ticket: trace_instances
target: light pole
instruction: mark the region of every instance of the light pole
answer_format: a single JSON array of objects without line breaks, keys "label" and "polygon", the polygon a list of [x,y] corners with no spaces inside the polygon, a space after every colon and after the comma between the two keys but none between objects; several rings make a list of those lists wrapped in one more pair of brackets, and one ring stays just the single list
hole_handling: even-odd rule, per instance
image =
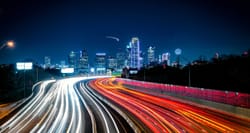
[{"label": "light pole", "polygon": [[24,98],[26,95],[26,76],[25,78],[26,74],[25,76],[26,70],[30,70],[33,69],[33,63],[31,62],[17,62],[16,65],[16,69],[19,70],[23,70],[24,78]]},{"label": "light pole", "polygon": [[[181,57],[188,62],[188,85],[190,88],[191,84],[191,62],[186,58],[182,56]],[[176,50],[175,48],[175,53],[177,56],[177,65],[179,68],[180,64],[179,66],[180,60],[180,56],[182,52],[183,51],[179,48],[177,48]]]},{"label": "light pole", "polygon": [[8,46],[6,47],[12,48],[16,45],[15,44],[13,40],[10,40],[6,42],[2,45],[1,45],[0,49],[1,51],[4,47]]},{"label": "light pole", "polygon": [[24,98],[26,95],[26,82],[25,84],[26,80],[25,77],[26,70],[24,68]]},{"label": "light pole", "polygon": [[182,58],[187,61],[188,61],[188,85],[190,88],[191,84],[191,62],[187,59],[183,57]]},{"label": "light pole", "polygon": [[176,50],[175,48],[175,53],[177,57],[177,66],[179,69],[180,65],[180,56],[182,52],[183,51],[179,48],[177,48]]},{"label": "light pole", "polygon": [[38,83],[39,77],[38,79],[39,75],[39,71],[37,66],[36,71],[36,80]]},{"label": "light pole", "polygon": [[189,61],[188,74],[189,83],[188,84],[190,88],[191,85],[191,63]]},{"label": "light pole", "polygon": [[144,67],[144,82],[146,80],[145,69]]},{"label": "light pole", "polygon": [[143,80],[146,81],[146,65],[144,63],[143,74]]}]

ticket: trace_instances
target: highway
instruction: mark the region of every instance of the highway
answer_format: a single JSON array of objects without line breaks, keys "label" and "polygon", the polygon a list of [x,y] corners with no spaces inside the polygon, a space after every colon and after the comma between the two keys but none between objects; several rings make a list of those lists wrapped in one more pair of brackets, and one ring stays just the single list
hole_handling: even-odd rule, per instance
[{"label": "highway", "polygon": [[191,104],[186,104],[186,101],[181,102],[181,100],[175,101],[165,98],[158,97],[147,93],[141,92],[135,89],[131,89],[124,87],[122,83],[120,82],[114,84],[114,79],[110,78],[100,79],[94,80],[89,83],[92,88],[97,92],[112,101],[124,108],[133,114],[137,118],[145,124],[153,132],[205,132],[203,133],[212,132],[234,132],[243,133],[250,132],[250,120],[244,118],[238,117],[235,115],[224,112],[223,111],[195,106]]},{"label": "highway", "polygon": [[122,121],[123,117],[121,117],[110,108],[105,106],[100,100],[94,96],[85,88],[84,84],[80,84],[79,80],[84,83],[88,79],[82,77],[80,78],[71,78],[59,80],[58,81],[52,80],[45,81],[40,84],[31,96],[31,100],[20,110],[16,114],[3,124],[0,127],[0,132],[10,132],[14,133],[21,132],[75,132],[94,132],[92,133],[99,132],[114,133],[125,132],[129,132],[133,131],[127,123],[123,125],[116,121]]},{"label": "highway", "polygon": [[250,132],[250,120],[241,118],[221,111],[207,109],[197,106],[186,104],[185,102],[175,101],[165,98],[158,97],[150,94],[138,91],[135,89],[126,88],[122,83],[115,83],[114,78],[106,77],[76,77],[57,80],[49,80],[41,82],[35,86],[33,92],[29,98],[28,102],[14,115],[0,126],[0,132],[6,133],[29,132],[37,133],[38,132],[46,132],[50,133],[55,132],[79,132],[94,133],[98,132],[111,133],[150,132],[235,132]]}]

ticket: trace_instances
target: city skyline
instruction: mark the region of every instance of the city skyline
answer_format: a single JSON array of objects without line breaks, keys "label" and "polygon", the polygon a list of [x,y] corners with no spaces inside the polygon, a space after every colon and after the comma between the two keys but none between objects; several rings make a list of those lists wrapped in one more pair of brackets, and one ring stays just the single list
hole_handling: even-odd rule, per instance
[{"label": "city skyline", "polygon": [[248,4],[243,1],[227,1],[223,0],[217,1],[213,0],[209,1],[167,1],[120,1],[62,1],[58,2],[54,1],[39,1],[33,2],[29,0],[24,3],[20,1],[0,1],[0,18],[5,21],[0,21],[0,26],[1,30],[0,37],[0,42],[3,43],[8,40],[14,40],[16,44],[14,49],[2,49],[0,55],[0,64],[11,63],[25,59],[30,58],[42,63],[45,56],[50,56],[53,64],[58,63],[62,60],[67,60],[67,54],[71,51],[79,51],[85,48],[89,54],[89,62],[94,61],[95,53],[103,52],[109,55],[115,55],[114,51],[118,50],[118,48],[125,49],[132,37],[136,37],[140,38],[141,49],[145,53],[148,46],[155,46],[156,56],[162,53],[169,52],[172,59],[175,59],[174,55],[174,51],[177,47],[182,49],[182,55],[189,60],[197,59],[200,55],[205,56],[209,59],[216,53],[223,54],[240,54],[249,49],[250,40],[249,39],[250,34],[249,19],[250,18]]}]

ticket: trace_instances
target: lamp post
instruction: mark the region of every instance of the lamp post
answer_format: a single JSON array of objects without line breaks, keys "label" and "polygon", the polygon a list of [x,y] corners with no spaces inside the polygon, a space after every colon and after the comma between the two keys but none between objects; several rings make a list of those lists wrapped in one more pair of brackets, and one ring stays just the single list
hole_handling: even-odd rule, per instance
[{"label": "lamp post", "polygon": [[144,67],[144,82],[146,80],[145,69]]},{"label": "lamp post", "polygon": [[24,97],[26,97],[26,81],[25,76],[26,70],[24,68]]},{"label": "lamp post", "polygon": [[188,77],[189,81],[188,84],[190,88],[191,85],[191,63],[189,62],[188,73]]},{"label": "lamp post", "polygon": [[[188,67],[188,85],[190,88],[191,84],[191,62],[186,58],[185,58],[182,56],[183,59],[187,61],[189,66]],[[177,48],[176,50],[175,48],[175,53],[177,56],[177,64],[179,68],[180,56],[182,52],[183,51],[179,48]]]},{"label": "lamp post", "polygon": [[143,72],[143,80],[146,81],[146,65],[144,63]]},{"label": "lamp post", "polygon": [[23,70],[24,76],[24,97],[26,97],[26,74],[25,76],[26,70],[30,70],[33,69],[33,63],[31,62],[17,62],[16,65],[17,70]]},{"label": "lamp post", "polygon": [[36,71],[36,82],[38,82],[39,78],[39,70],[37,66]]},{"label": "lamp post", "polygon": [[10,40],[6,42],[2,45],[1,44],[0,50],[1,50],[5,47],[13,48],[15,45],[14,41],[12,40]]},{"label": "lamp post", "polygon": [[187,61],[188,61],[188,85],[190,88],[191,84],[191,62],[187,59],[183,57],[182,58]]}]

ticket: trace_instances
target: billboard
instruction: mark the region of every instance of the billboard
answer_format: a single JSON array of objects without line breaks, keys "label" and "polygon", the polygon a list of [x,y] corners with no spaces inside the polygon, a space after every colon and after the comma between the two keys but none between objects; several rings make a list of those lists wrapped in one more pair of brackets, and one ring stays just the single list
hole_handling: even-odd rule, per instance
[{"label": "billboard", "polygon": [[74,68],[61,68],[61,73],[74,73]]},{"label": "billboard", "polygon": [[138,70],[129,70],[129,74],[137,74],[138,72]]},{"label": "billboard", "polygon": [[17,70],[31,70],[33,67],[33,63],[31,62],[17,62],[16,65]]}]

